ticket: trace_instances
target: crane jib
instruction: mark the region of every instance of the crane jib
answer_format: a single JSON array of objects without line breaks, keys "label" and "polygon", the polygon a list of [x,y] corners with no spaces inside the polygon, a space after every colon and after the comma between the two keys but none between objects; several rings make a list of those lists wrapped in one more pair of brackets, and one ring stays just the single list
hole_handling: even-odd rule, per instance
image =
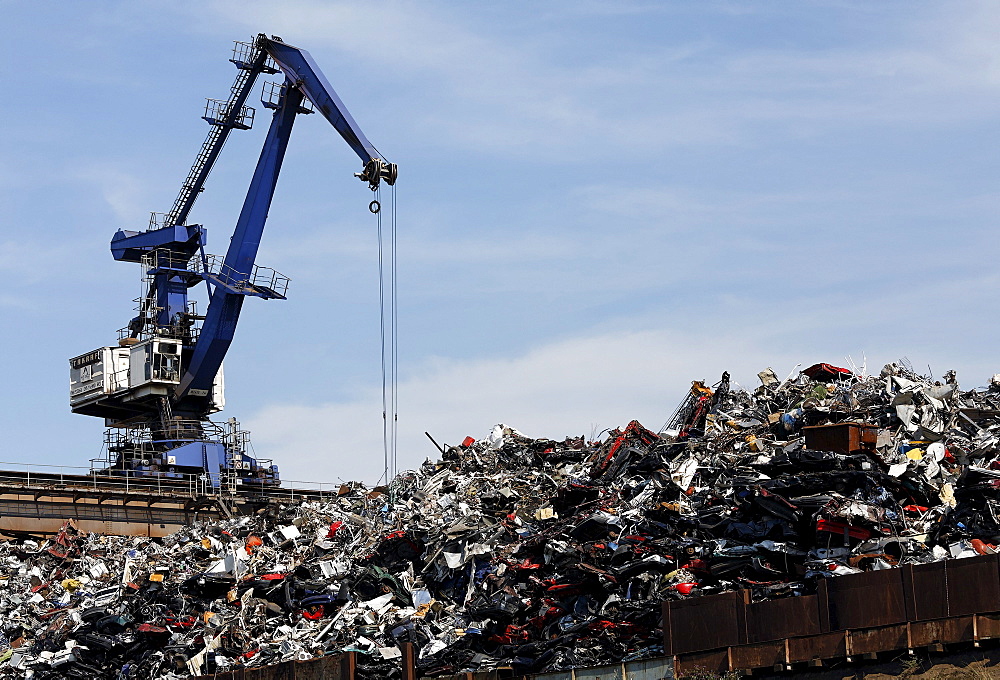
[{"label": "crane jib", "polygon": [[364,163],[382,157],[364,135],[342,101],[307,51],[286,44],[276,40],[264,38],[263,48],[285,75],[287,79],[303,92],[303,93],[341,135]]}]

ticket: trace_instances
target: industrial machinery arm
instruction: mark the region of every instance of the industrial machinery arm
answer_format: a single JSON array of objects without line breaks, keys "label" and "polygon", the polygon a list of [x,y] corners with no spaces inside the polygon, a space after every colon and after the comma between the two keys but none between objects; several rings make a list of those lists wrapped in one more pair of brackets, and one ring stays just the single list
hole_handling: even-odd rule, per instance
[{"label": "industrial machinery arm", "polygon": [[258,44],[273,60],[285,75],[285,83],[229,248],[220,272],[209,276],[214,288],[199,341],[174,396],[177,401],[189,395],[207,396],[233,337],[243,299],[247,294],[273,298],[271,287],[260,284],[254,274],[254,262],[295,116],[305,95],[341,135],[365,164],[359,176],[374,188],[383,178],[390,185],[396,181],[396,167],[384,160],[367,139],[307,51],[259,35]]},{"label": "industrial machinery arm", "polygon": [[[231,419],[228,431],[212,423],[207,417],[222,408],[222,362],[233,338],[245,296],[285,300],[288,278],[254,263],[296,114],[312,112],[306,99],[330,122],[364,163],[362,172],[355,174],[374,190],[383,182],[395,184],[396,166],[387,162],[367,139],[308,52],[262,34],[252,43],[237,43],[232,61],[240,70],[228,101],[210,100],[204,118],[213,125],[169,214],[152,220],[146,232],[117,231],[110,246],[115,260],[141,263],[148,288],[139,301],[139,314],[120,334],[119,347],[105,347],[71,359],[71,407],[74,412],[102,417],[119,432],[108,431],[108,468],[127,474],[176,476],[188,472],[206,473],[216,488],[221,484],[220,471],[241,483],[277,483],[277,468],[246,456],[246,436]],[[185,222],[231,129],[250,129],[254,111],[244,104],[259,74],[280,71],[285,75],[284,85],[271,90],[272,98],[261,102],[275,111],[227,253],[221,261],[205,254],[206,229]],[[198,316],[188,298],[188,289],[204,280],[211,295],[205,316]]]}]

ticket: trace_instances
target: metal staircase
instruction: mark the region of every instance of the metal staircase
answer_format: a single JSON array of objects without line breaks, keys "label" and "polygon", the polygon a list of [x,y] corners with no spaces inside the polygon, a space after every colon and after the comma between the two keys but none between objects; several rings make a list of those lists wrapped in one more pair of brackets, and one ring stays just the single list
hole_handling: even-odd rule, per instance
[{"label": "metal staircase", "polygon": [[162,221],[162,226],[183,225],[200,192],[232,129],[251,129],[255,110],[244,105],[258,75],[262,73],[278,73],[267,53],[255,43],[237,42],[233,50],[233,56],[230,60],[239,70],[227,100],[208,100],[203,118],[211,127],[170,211]]}]

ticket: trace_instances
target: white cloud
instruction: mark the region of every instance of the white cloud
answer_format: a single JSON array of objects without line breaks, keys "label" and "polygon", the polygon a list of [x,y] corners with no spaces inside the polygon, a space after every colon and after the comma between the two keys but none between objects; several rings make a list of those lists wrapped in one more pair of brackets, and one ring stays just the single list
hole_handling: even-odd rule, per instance
[{"label": "white cloud", "polygon": [[67,173],[67,178],[96,187],[101,197],[111,210],[118,223],[136,226],[129,227],[133,229],[144,227],[150,214],[149,206],[153,204],[149,176],[139,172],[132,173],[123,163],[107,161],[89,163]]},{"label": "white cloud", "polygon": [[[580,61],[570,66],[562,64],[552,44],[532,38],[523,40],[496,37],[427,7],[397,7],[378,18],[305,4],[300,25],[306,36],[353,52],[358,58],[371,53],[369,42],[357,40],[365,29],[376,30],[399,49],[382,51],[383,65],[418,74],[431,87],[446,87],[451,117],[430,122],[436,133],[471,148],[499,153],[635,153],[681,145],[742,143],[754,136],[753,126],[762,123],[816,125],[809,134],[822,134],[828,127],[905,121],[929,123],[970,119],[995,114],[1000,55],[991,30],[998,23],[997,13],[981,5],[974,21],[942,13],[934,17],[940,33],[925,32],[926,15],[917,19],[900,18],[883,44],[842,46],[824,49],[759,45],[746,48],[701,41],[678,45],[649,44],[589,53],[576,44],[564,46],[570,51],[580,50]],[[801,126],[770,131],[781,135],[802,134]]]},{"label": "white cloud", "polygon": [[[434,457],[434,449],[423,433],[427,430],[438,442],[459,443],[467,434],[479,439],[497,422],[505,422],[532,436],[559,439],[569,435],[592,435],[604,428],[624,425],[634,418],[657,430],[673,411],[693,379],[716,381],[724,368],[747,381],[768,364],[786,373],[796,362],[775,352],[764,352],[749,339],[721,333],[689,330],[620,332],[551,343],[514,358],[457,361],[437,358],[399,386],[399,469],[417,466],[425,457]],[[270,405],[247,420],[258,454],[274,457],[286,479],[333,481],[339,478],[375,480],[381,473],[383,460],[380,390],[370,390],[345,403]],[[736,357],[733,347],[741,347]]]}]

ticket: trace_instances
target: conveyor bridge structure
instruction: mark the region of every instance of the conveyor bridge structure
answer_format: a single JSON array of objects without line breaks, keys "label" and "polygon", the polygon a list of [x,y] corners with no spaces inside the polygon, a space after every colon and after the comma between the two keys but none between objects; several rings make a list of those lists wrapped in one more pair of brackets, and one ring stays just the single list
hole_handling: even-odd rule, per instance
[{"label": "conveyor bridge structure", "polygon": [[207,475],[184,474],[172,478],[110,474],[84,467],[0,463],[0,527],[0,535],[11,537],[55,535],[66,520],[72,519],[81,530],[106,534],[160,537],[173,533],[197,520],[211,520],[251,513],[272,505],[303,500],[320,500],[337,496],[339,485],[284,480],[283,487],[273,486],[248,488],[224,478],[221,486],[216,487]]}]

